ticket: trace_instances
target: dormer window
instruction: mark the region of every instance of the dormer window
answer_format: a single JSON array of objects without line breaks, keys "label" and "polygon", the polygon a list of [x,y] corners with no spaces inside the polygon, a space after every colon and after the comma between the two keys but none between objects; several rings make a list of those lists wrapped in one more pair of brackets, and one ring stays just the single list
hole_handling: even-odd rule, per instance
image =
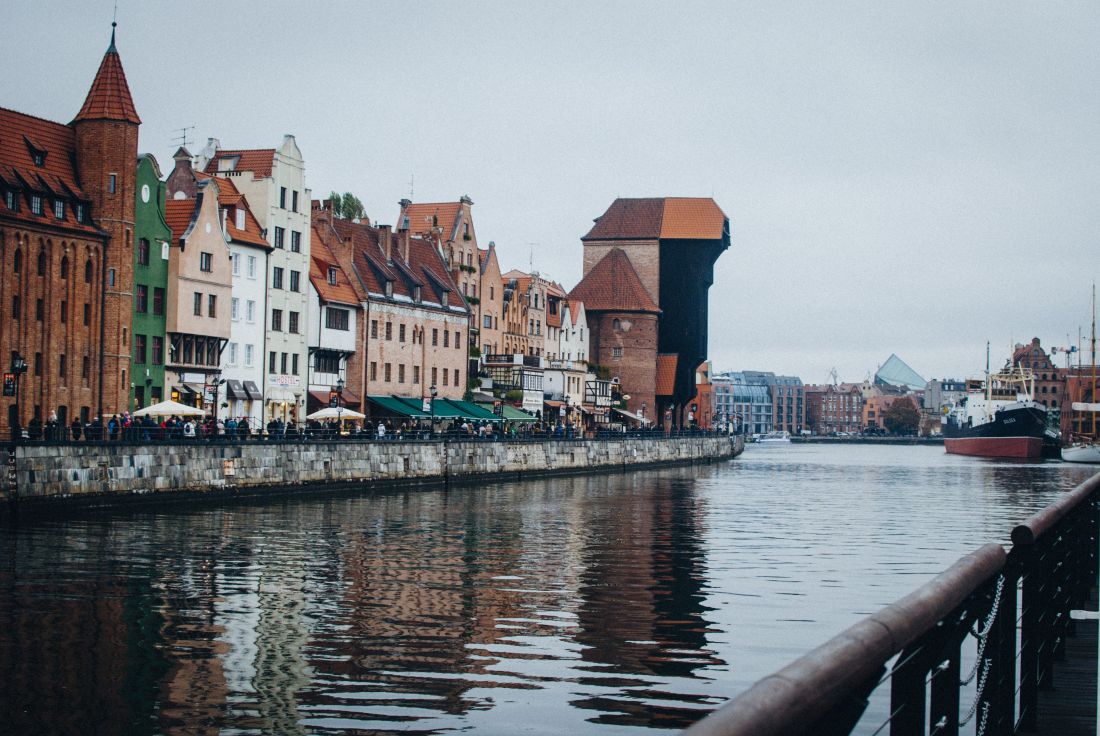
[{"label": "dormer window", "polygon": [[385,294],[386,298],[393,298],[393,282],[389,280],[385,280]]},{"label": "dormer window", "polygon": [[34,214],[39,215],[43,215],[43,204],[42,197],[37,194],[31,194],[31,209]]},{"label": "dormer window", "polygon": [[53,207],[55,218],[61,220],[65,219],[65,204],[64,200],[56,199],[58,200],[54,200],[54,207]]},{"label": "dormer window", "polygon": [[337,269],[334,267],[328,267],[328,283],[331,285],[337,285]]},{"label": "dormer window", "polygon": [[239,208],[235,208],[235,225],[237,229],[242,231],[245,230],[245,213],[243,209],[238,207]]},{"label": "dormer window", "polygon": [[418,303],[421,301],[422,297],[421,286],[417,285],[413,287],[413,300]]},{"label": "dormer window", "polygon": [[84,204],[80,203],[76,203],[74,207],[75,207],[75,219],[80,223],[86,223],[86,209]]},{"label": "dormer window", "polygon": [[218,159],[217,171],[222,172],[231,172],[236,170],[236,167],[240,157],[238,156],[225,156]]},{"label": "dormer window", "polygon": [[445,309],[448,305],[449,295],[450,292],[447,289],[442,292],[441,304]]},{"label": "dormer window", "polygon": [[32,155],[33,162],[37,166],[43,166],[45,161],[45,153],[39,151],[35,151]]},{"label": "dormer window", "polygon": [[19,198],[14,190],[5,190],[5,203],[7,208],[12,211],[18,211],[19,207]]}]

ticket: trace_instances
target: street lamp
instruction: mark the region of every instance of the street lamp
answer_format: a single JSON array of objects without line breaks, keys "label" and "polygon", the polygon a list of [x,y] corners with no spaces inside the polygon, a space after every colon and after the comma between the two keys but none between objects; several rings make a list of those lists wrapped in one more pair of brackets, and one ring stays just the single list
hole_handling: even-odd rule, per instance
[{"label": "street lamp", "polygon": [[12,440],[14,441],[21,438],[21,432],[20,395],[19,389],[22,375],[27,372],[28,368],[27,363],[18,352],[13,351],[11,361],[10,370],[13,375],[14,417],[14,422],[10,429],[12,433]]},{"label": "street lamp", "polygon": [[430,431],[433,436],[435,432],[434,427],[434,402],[438,394],[437,388],[433,383],[429,389],[431,401],[430,406],[431,417],[430,424]]},{"label": "street lamp", "polygon": [[336,397],[337,419],[338,425],[337,432],[342,432],[342,394],[346,385],[344,379],[339,376],[335,386]]}]

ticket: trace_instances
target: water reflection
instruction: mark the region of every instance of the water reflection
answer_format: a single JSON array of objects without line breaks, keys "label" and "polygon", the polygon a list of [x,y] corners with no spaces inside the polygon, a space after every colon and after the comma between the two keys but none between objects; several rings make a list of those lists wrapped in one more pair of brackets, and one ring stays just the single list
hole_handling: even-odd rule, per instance
[{"label": "water reflection", "polygon": [[137,513],[7,528],[0,542],[0,717],[12,733],[439,733],[448,731],[573,733],[679,729],[755,680],[884,603],[888,603],[981,542],[1005,538],[1012,525],[1088,475],[1086,470],[1058,464],[1010,465],[947,457],[924,448],[797,448],[751,452],[730,464],[635,474],[558,479],[472,488],[223,507],[189,512]]}]

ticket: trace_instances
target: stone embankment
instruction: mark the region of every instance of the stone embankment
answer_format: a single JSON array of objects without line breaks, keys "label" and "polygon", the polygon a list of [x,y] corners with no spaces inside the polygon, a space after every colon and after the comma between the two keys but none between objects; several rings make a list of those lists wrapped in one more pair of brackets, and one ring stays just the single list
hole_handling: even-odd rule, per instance
[{"label": "stone embankment", "polygon": [[77,506],[114,506],[135,501],[166,501],[210,497],[259,496],[385,486],[520,479],[540,475],[623,470],[652,466],[709,462],[732,457],[744,449],[740,437],[694,435],[668,438],[621,438],[577,441],[503,442],[472,441],[362,442],[349,441],[294,443],[233,443],[20,445],[9,450],[5,511],[21,508],[57,508]]}]

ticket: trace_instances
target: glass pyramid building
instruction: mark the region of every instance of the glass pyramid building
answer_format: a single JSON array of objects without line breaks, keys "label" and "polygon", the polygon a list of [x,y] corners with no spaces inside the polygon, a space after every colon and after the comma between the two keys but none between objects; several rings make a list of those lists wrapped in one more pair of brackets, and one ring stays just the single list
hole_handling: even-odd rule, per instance
[{"label": "glass pyramid building", "polygon": [[913,390],[924,390],[927,384],[925,380],[895,354],[891,354],[887,361],[883,364],[875,374],[873,382],[877,385],[889,385],[906,388]]}]

